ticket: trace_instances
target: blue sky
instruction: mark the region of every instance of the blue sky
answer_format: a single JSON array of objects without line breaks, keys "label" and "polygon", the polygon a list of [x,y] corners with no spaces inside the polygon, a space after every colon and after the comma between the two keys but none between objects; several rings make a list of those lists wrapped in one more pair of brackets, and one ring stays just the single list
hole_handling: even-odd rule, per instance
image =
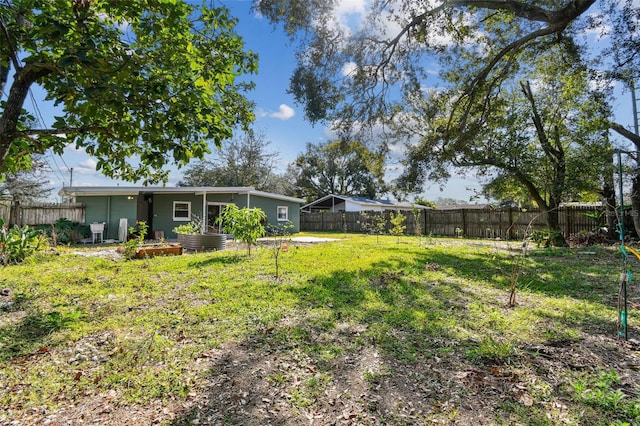
[{"label": "blue sky", "polygon": [[[314,126],[305,120],[302,106],[295,104],[293,96],[287,93],[290,77],[295,65],[295,50],[280,28],[275,28],[264,18],[251,13],[251,0],[222,0],[221,3],[230,9],[234,16],[240,19],[236,30],[243,38],[247,48],[259,54],[259,70],[257,75],[250,76],[257,86],[247,96],[256,103],[254,130],[263,132],[270,143],[270,150],[279,154],[278,173],[285,173],[287,164],[293,161],[298,154],[303,153],[307,142],[318,143],[332,139],[332,133],[326,126],[319,124]],[[61,157],[48,151],[46,158],[53,171],[50,176],[55,195],[63,185],[70,186],[133,185],[130,183],[109,179],[95,170],[96,161],[85,153],[69,146]],[[453,178],[443,191],[435,184],[425,189],[424,197],[433,200],[440,197],[468,200],[472,193],[465,188],[480,188],[475,180],[466,182],[459,178]],[[341,10],[346,18],[364,9],[365,0],[343,0]],[[38,108],[41,112],[45,125],[50,126],[56,111],[51,105],[38,100]],[[174,186],[182,177],[184,169],[171,171],[168,186]],[[41,98],[43,94],[33,91],[36,99]],[[32,109],[27,101],[26,109]]]},{"label": "blue sky", "polygon": [[[255,89],[247,95],[256,105],[256,119],[253,125],[254,130],[263,132],[270,143],[270,150],[279,154],[278,172],[284,173],[289,162],[293,161],[298,154],[304,151],[307,142],[319,143],[332,138],[331,130],[320,124],[313,126],[304,119],[303,107],[295,104],[292,95],[287,93],[290,76],[295,65],[294,48],[281,30],[272,26],[266,19],[251,13],[251,0],[221,0],[220,2],[231,10],[233,16],[239,18],[237,30],[246,43],[246,48],[259,54],[259,74],[250,76],[256,85]],[[68,147],[62,157],[48,153],[47,160],[52,170],[51,181],[55,194],[62,186],[71,184],[71,168],[73,168],[73,185],[91,186],[102,185],[131,185],[131,183],[114,181],[103,176],[95,170],[95,161],[84,152]],[[465,179],[454,176],[442,190],[438,184],[432,184],[426,187],[422,195],[425,199],[434,200],[440,197],[452,198],[467,201],[480,186],[475,178]],[[618,91],[619,95],[616,104],[616,117],[624,125],[631,125],[630,93]],[[366,8],[367,0],[341,0],[339,10],[343,20],[351,20]],[[37,102],[45,125],[50,126],[55,112],[50,104]],[[167,186],[175,186],[182,176],[184,169],[172,171]],[[25,106],[30,109],[29,101]],[[37,91],[33,94],[39,98]]]},{"label": "blue sky", "polygon": [[[305,121],[299,107],[294,105],[292,96],[286,93],[290,75],[294,66],[294,48],[288,44],[287,38],[264,19],[250,13],[251,0],[227,0],[222,3],[231,9],[232,15],[241,19],[236,30],[242,35],[247,48],[259,54],[259,73],[248,77],[255,82],[256,88],[247,95],[256,104],[254,129],[265,133],[267,140],[271,141],[270,150],[280,154],[279,168],[284,173],[287,164],[293,160],[297,154],[303,151],[306,142],[317,142],[327,140],[329,135],[323,126],[312,126]],[[71,173],[69,169],[73,168],[73,185],[109,185],[113,184],[128,185],[132,184],[112,180],[95,171],[95,160],[82,151],[77,151],[72,147],[68,147],[62,157],[49,153],[48,157],[50,166],[54,169],[52,183],[57,188],[71,184]],[[55,111],[50,105],[40,103],[38,108],[42,111],[45,124],[50,125]],[[168,185],[173,187],[182,176],[184,169],[172,171]]]}]

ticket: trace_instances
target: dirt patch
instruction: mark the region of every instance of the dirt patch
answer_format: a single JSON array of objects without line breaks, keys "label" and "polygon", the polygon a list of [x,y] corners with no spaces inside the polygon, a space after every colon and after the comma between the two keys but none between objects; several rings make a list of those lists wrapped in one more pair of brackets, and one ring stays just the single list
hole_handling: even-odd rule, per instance
[{"label": "dirt patch", "polygon": [[[570,384],[566,382],[566,370],[589,374],[615,369],[620,375],[620,386],[626,389],[640,389],[640,359],[638,342],[621,342],[602,335],[585,335],[578,341],[551,341],[533,346],[517,348],[517,354],[504,363],[471,362],[465,354],[465,342],[437,341],[424,342],[424,352],[416,360],[404,361],[385,354],[374,341],[359,346],[349,345],[352,341],[363,338],[363,325],[343,323],[332,334],[325,333],[310,337],[320,347],[348,348],[329,359],[318,353],[305,352],[293,341],[283,341],[278,329],[266,329],[242,341],[202,354],[194,360],[192,368],[206,379],[199,388],[181,400],[153,401],[144,406],[126,404],[115,391],[89,395],[55,412],[34,411],[27,417],[7,421],[1,424],[132,425],[169,424],[174,425],[413,425],[432,424],[487,425],[496,423],[496,413],[506,405],[512,405],[512,410],[537,408],[551,424],[577,424],[567,407],[571,395]],[[79,343],[69,357],[84,353],[93,354],[100,346],[108,346],[109,336],[103,335]],[[508,410],[499,415],[505,424],[520,424],[523,418],[510,418]],[[280,324],[285,329],[301,324],[303,320],[289,318]]]},{"label": "dirt patch", "polygon": [[108,248],[100,247],[100,248],[78,251],[71,252],[76,256],[91,257],[97,257],[109,259],[114,260],[119,260],[124,259],[124,255],[122,250],[118,250],[118,248]]}]

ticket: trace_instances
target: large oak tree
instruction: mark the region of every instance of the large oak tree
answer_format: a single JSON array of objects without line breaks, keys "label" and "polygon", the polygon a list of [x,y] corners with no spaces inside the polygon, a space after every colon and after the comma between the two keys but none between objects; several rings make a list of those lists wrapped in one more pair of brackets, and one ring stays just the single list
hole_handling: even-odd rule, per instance
[{"label": "large oak tree", "polygon": [[[209,152],[209,143],[217,144],[231,136],[233,127],[247,125],[253,120],[252,105],[243,95],[253,85],[239,81],[238,76],[256,71],[256,55],[245,50],[243,41],[234,30],[236,21],[225,7],[193,6],[191,2],[176,0],[115,1],[111,0],[0,0],[0,174],[27,168],[32,154],[52,150],[59,154],[67,144],[82,148],[97,159],[97,169],[107,176],[132,181],[144,180],[145,184],[167,180],[169,164],[184,165],[192,158],[201,158]],[[60,109],[60,115],[52,118],[50,123],[31,124],[37,119],[24,110],[25,99],[36,86]]]},{"label": "large oak tree", "polygon": [[384,164],[384,155],[379,152],[374,152],[360,142],[337,140],[319,144],[307,143],[305,152],[298,155],[295,161],[288,167],[288,174],[295,182],[294,192],[296,196],[306,198],[309,202],[330,194],[375,198],[387,191],[383,180]]},{"label": "large oak tree", "polygon": [[223,143],[221,149],[215,151],[213,155],[202,161],[195,162],[186,168],[183,179],[177,185],[182,186],[207,186],[234,187],[251,186],[258,190],[282,194],[291,194],[293,183],[286,177],[276,173],[276,166],[279,159],[279,154],[269,150],[270,142],[264,133],[250,131]]},{"label": "large oak tree", "polygon": [[[323,120],[338,124],[343,130],[362,129],[366,124],[378,126],[387,120],[397,122],[399,117],[442,108],[446,115],[439,123],[438,131],[444,146],[451,150],[426,151],[421,161],[431,169],[427,177],[446,178],[448,171],[440,160],[456,147],[481,150],[483,146],[482,126],[496,125],[505,129],[500,115],[505,113],[504,99],[507,93],[514,94],[521,82],[530,80],[536,57],[561,46],[567,54],[559,55],[557,61],[571,60],[567,67],[586,73],[590,81],[637,78],[639,60],[637,39],[639,6],[631,1],[597,0],[531,1],[499,0],[448,0],[442,1],[394,0],[369,2],[359,26],[349,25],[349,20],[335,20],[337,2],[285,0],[258,0],[255,7],[294,36],[303,32],[297,66],[291,80],[291,89],[298,101],[305,105],[307,117],[313,121]],[[594,30],[602,31],[613,27],[608,36],[611,43],[603,48],[584,48]],[[596,162],[589,169],[564,164],[565,171],[606,170],[610,155],[589,159]],[[593,131],[592,137],[601,135],[603,123],[599,112],[594,125],[589,119],[575,123]],[[533,91],[527,95],[530,124],[538,102]],[[611,100],[604,89],[596,98],[602,103],[600,111],[607,111]],[[610,119],[607,127],[620,133],[628,129]],[[544,129],[536,134],[542,140],[553,140],[554,133]],[[431,69],[439,69],[439,79],[430,78]],[[588,86],[582,85],[582,97],[590,95]],[[599,191],[610,193],[610,182]],[[540,167],[538,178],[544,178],[545,168]],[[603,81],[600,87],[609,87]]]}]

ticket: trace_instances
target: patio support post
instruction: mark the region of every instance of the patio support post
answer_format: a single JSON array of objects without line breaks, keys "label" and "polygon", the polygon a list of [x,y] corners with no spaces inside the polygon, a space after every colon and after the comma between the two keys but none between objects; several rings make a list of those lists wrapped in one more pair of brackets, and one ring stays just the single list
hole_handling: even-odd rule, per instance
[{"label": "patio support post", "polygon": [[206,189],[203,193],[202,212],[201,228],[201,232],[203,235],[206,231],[207,221],[207,196]]}]

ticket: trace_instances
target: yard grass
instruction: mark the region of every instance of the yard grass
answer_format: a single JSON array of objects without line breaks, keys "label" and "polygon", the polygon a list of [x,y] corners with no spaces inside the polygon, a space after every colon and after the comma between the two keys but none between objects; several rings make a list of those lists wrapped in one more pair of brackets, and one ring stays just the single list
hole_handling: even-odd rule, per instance
[{"label": "yard grass", "polygon": [[[128,406],[157,413],[159,407],[172,407],[158,420],[168,424],[308,424],[311,418],[317,424],[430,424],[434,422],[469,424],[631,424],[640,422],[639,344],[616,342],[616,298],[621,259],[615,247],[578,248],[529,250],[518,277],[517,307],[507,308],[509,281],[521,244],[455,239],[417,238],[376,237],[338,233],[306,235],[335,237],[341,241],[290,247],[280,254],[280,276],[276,280],[274,256],[269,243],[247,256],[245,249],[128,261],[76,255],[76,247],[57,250],[0,270],[0,289],[8,289],[0,314],[0,423],[34,424],[48,420],[70,420],[94,401],[109,401],[111,409],[93,416],[123,416]],[[629,337],[640,334],[637,285],[630,285]]]}]

